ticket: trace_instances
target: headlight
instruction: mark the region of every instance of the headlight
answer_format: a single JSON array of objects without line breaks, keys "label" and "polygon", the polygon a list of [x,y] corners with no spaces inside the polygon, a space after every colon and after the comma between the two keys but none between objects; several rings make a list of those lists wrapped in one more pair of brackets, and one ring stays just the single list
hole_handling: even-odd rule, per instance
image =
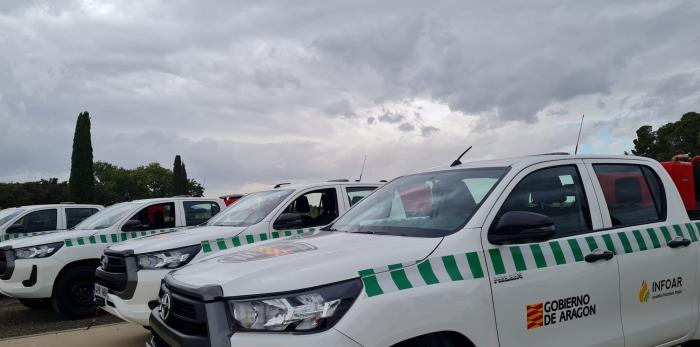
[{"label": "headlight", "polygon": [[15,259],[27,259],[44,258],[48,257],[52,255],[61,248],[65,244],[62,242],[56,242],[56,243],[27,247],[15,249]]},{"label": "headlight", "polygon": [[174,269],[185,265],[191,261],[201,249],[200,245],[186,247],[172,250],[159,252],[137,255],[137,261],[139,269],[151,270],[154,269]]},{"label": "headlight", "polygon": [[295,332],[314,332],[323,331],[330,328],[337,323],[352,305],[362,289],[362,282],[358,279],[334,284],[324,287],[303,291],[296,293],[245,300],[229,300],[229,306],[235,322],[234,331]]}]

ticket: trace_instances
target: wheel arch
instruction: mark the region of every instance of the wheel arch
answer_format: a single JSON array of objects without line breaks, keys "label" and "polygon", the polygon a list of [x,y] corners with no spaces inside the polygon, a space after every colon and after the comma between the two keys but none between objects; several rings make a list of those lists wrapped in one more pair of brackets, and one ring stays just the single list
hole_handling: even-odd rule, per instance
[{"label": "wheel arch", "polygon": [[437,346],[448,346],[448,343],[455,347],[475,347],[474,343],[469,338],[458,332],[452,331],[439,331],[418,336],[402,341],[391,346],[392,347],[419,347],[426,346],[426,343],[430,343],[434,341],[442,341],[435,345]]},{"label": "wheel arch", "polygon": [[[73,268],[80,266],[93,266],[96,268],[100,266],[100,259],[89,258],[91,259],[83,259],[71,262],[65,265],[59,272],[54,279],[54,284],[67,272]],[[55,285],[52,289],[52,297],[54,296],[56,288],[55,289]]]}]

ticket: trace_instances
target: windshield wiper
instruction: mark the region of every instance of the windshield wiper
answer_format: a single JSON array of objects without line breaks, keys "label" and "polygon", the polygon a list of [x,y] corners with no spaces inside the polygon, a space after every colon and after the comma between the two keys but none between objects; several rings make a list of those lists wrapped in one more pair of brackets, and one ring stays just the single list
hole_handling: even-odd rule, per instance
[{"label": "windshield wiper", "polygon": [[360,234],[379,235],[400,236],[406,236],[404,235],[399,235],[391,233],[374,231],[357,231],[355,232],[351,232],[354,233]]}]

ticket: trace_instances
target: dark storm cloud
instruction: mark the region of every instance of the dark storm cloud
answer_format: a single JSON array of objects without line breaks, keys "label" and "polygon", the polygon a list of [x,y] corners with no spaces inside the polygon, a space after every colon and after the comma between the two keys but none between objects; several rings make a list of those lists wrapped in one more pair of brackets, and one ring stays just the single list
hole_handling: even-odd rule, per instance
[{"label": "dark storm cloud", "polygon": [[[155,160],[169,166],[175,153],[183,153],[191,175],[204,179],[211,190],[234,189],[248,183],[292,179],[342,177],[358,162],[357,153],[374,152],[377,176],[383,178],[416,169],[396,154],[409,152],[418,159],[444,161],[430,153],[450,153],[453,147],[461,147],[465,136],[499,144],[488,156],[563,147],[569,144],[568,134],[584,111],[594,125],[583,137],[595,142],[609,125],[616,136],[630,136],[642,122],[661,123],[698,108],[700,67],[697,59],[700,5],[693,1],[486,1],[320,1],[37,1],[0,1],[0,137],[0,180],[19,180],[48,176],[66,177],[74,122],[79,111],[89,110],[93,117],[93,140],[96,158],[131,167]],[[405,106],[407,100],[447,106],[445,112]],[[527,132],[543,139],[526,144],[510,142]]]}]

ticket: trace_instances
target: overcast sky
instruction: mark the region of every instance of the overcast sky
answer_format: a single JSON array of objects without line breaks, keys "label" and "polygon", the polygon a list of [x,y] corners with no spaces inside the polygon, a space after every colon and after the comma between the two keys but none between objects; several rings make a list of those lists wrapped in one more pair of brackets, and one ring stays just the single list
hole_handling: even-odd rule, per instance
[{"label": "overcast sky", "polygon": [[700,1],[531,0],[527,1],[363,1],[261,1],[66,1],[1,0],[0,13],[0,181],[23,181],[49,177],[68,178],[72,135],[78,113],[86,109],[92,115],[94,158],[129,168],[155,161],[170,168],[175,154],[182,154],[190,176],[205,184],[207,195],[249,191],[280,182],[358,177],[364,154],[368,155],[365,178],[387,179],[422,168],[450,163],[467,146],[474,145],[469,159],[491,158],[557,151],[573,151],[581,114],[586,114],[582,152],[619,154],[631,147],[636,128],[645,124],[658,125],[678,119],[683,113],[700,109]]}]

